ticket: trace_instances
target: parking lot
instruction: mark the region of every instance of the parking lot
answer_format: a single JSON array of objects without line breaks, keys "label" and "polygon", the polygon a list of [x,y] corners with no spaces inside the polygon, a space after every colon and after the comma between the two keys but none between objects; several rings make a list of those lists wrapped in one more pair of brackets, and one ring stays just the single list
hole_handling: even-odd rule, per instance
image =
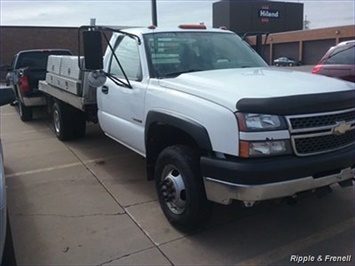
[{"label": "parking lot", "polygon": [[314,265],[354,265],[354,187],[342,188],[335,186],[332,193],[324,196],[309,195],[292,204],[286,201],[272,201],[263,203],[251,208],[244,208],[237,203],[230,206],[215,205],[211,219],[202,229],[190,235],[184,235],[170,226],[161,212],[156,196],[153,182],[147,182],[145,175],[145,159],[105,136],[98,125],[88,124],[87,133],[84,139],[61,143],[55,136],[49,119],[42,110],[35,113],[34,120],[26,123],[19,121],[18,108],[8,105],[1,108],[1,136],[4,152],[9,212],[17,263],[21,265],[295,265],[304,262]]}]

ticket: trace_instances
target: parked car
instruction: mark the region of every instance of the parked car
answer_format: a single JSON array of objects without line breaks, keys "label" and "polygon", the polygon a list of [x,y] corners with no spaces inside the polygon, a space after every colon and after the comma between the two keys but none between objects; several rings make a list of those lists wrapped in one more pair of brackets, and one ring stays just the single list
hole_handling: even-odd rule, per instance
[{"label": "parked car", "polygon": [[6,77],[6,84],[14,90],[18,101],[20,117],[22,121],[28,121],[32,119],[32,111],[33,107],[46,105],[46,98],[38,89],[38,81],[45,79],[48,56],[51,55],[72,55],[71,51],[64,49],[36,49],[34,50],[26,50],[18,52],[13,58],[11,66],[7,66],[8,73]]},{"label": "parked car", "polygon": [[279,58],[278,58],[273,61],[275,66],[294,66],[298,65],[296,61],[290,58],[286,57],[281,57]]},{"label": "parked car", "polygon": [[[2,146],[0,137],[0,265],[16,265],[15,260],[10,229],[7,216],[6,191],[5,181],[4,166]],[[0,106],[11,103],[15,100],[15,94],[11,88],[0,88]]]},{"label": "parked car", "polygon": [[330,48],[325,54],[316,66],[313,68],[312,73],[317,74],[333,77],[341,79],[348,81],[355,82],[355,40],[350,41],[342,42],[337,45]]},{"label": "parked car", "polygon": [[5,242],[6,222],[6,198],[5,179],[3,161],[2,150],[1,139],[0,142],[0,263],[2,262],[2,258]]}]

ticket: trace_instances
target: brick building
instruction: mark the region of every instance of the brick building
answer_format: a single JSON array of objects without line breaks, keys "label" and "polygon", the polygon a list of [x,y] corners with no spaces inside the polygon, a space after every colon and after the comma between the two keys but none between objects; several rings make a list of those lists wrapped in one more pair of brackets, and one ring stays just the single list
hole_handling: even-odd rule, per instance
[{"label": "brick building", "polygon": [[[312,65],[316,64],[330,47],[335,45],[342,41],[353,40],[355,39],[355,25],[350,25],[346,26],[341,26],[317,29],[309,30],[292,31],[288,32],[270,34],[266,37],[264,34],[262,42],[264,45],[263,54],[262,56],[270,65],[274,59],[283,56],[291,57],[301,62],[306,65]],[[256,45],[256,37],[248,37],[247,40],[252,45]]]},{"label": "brick building", "polygon": [[[265,43],[265,48],[263,52],[264,59],[269,63],[274,59],[283,56],[292,57],[308,65],[316,64],[323,54],[332,46],[342,41],[355,39],[355,25],[349,25],[322,29],[306,30],[269,34],[267,38],[263,37],[263,43]],[[5,65],[10,65],[14,54],[21,50],[30,49],[36,49],[57,48],[70,49],[74,54],[78,54],[78,28],[74,27],[38,27],[16,26],[0,26],[0,64]],[[255,45],[255,37],[247,37],[247,41],[252,45]],[[1,77],[4,77],[3,72]]]},{"label": "brick building", "polygon": [[73,53],[77,53],[78,49],[77,41],[78,29],[73,27],[33,27],[11,26],[0,26],[0,64],[10,64],[14,54],[21,50],[30,49],[36,49],[57,48],[70,49]]}]

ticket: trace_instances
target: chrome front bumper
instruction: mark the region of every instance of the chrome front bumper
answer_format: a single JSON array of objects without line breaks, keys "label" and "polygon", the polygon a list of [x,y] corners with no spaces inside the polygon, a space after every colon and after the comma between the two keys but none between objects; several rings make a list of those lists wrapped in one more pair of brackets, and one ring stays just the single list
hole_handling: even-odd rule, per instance
[{"label": "chrome front bumper", "polygon": [[239,200],[244,202],[247,207],[252,206],[257,201],[273,199],[291,196],[293,196],[297,193],[307,191],[337,183],[344,181],[353,179],[355,172],[354,168],[347,168],[340,171],[340,173],[326,176],[319,178],[315,178],[311,176],[285,181],[266,184],[254,185],[237,184],[223,181],[207,177],[204,177],[204,183],[207,196],[208,199],[215,202],[226,205],[231,204],[233,200]]}]

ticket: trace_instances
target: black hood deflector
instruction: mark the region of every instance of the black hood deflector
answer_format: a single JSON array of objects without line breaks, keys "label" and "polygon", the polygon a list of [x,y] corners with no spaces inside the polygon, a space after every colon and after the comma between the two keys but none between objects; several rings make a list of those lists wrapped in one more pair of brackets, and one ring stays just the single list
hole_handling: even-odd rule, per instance
[{"label": "black hood deflector", "polygon": [[327,112],[341,110],[350,109],[355,107],[355,93],[354,89],[349,91],[345,91],[329,93],[314,94],[267,98],[244,98],[238,101],[236,105],[237,110],[241,112],[266,114],[285,115],[291,115],[312,113]]}]

